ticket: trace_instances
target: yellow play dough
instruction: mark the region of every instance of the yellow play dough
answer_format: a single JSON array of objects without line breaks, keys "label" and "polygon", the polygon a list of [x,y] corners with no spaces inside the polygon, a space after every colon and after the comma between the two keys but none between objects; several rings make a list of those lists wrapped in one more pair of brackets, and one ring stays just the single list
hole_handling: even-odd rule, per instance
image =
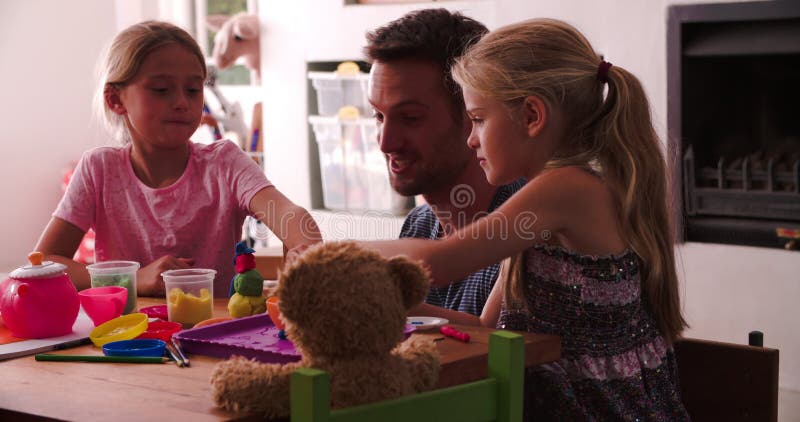
[{"label": "yellow play dough", "polygon": [[204,288],[200,292],[200,298],[191,293],[186,293],[179,288],[173,288],[169,291],[168,298],[168,312],[170,321],[178,322],[188,326],[194,325],[198,322],[211,318],[213,309],[212,298],[209,290]]},{"label": "yellow play dough", "polygon": [[249,316],[266,312],[266,299],[262,296],[244,296],[237,293],[235,293],[230,299],[228,305],[229,314],[235,318],[239,318]]}]

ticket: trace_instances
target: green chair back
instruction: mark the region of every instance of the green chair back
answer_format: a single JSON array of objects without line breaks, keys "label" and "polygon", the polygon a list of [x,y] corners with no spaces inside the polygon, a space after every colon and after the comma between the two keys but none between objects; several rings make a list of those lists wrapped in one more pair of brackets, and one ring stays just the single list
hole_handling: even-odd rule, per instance
[{"label": "green chair back", "polygon": [[386,421],[447,421],[468,422],[491,421],[522,421],[524,378],[524,343],[521,335],[505,331],[498,331],[490,334],[488,378],[478,381],[384,401],[330,411],[329,377],[326,372],[311,368],[302,368],[295,371],[291,379],[291,422],[363,422]]}]

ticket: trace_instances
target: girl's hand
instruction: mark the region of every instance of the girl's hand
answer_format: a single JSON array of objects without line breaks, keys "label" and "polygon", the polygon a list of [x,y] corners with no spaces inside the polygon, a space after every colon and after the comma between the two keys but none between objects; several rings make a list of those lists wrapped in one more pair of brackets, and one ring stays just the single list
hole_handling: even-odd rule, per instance
[{"label": "girl's hand", "polygon": [[194,258],[184,258],[165,255],[137,271],[137,291],[139,296],[161,297],[165,297],[165,288],[161,273],[168,270],[191,268],[194,264]]}]

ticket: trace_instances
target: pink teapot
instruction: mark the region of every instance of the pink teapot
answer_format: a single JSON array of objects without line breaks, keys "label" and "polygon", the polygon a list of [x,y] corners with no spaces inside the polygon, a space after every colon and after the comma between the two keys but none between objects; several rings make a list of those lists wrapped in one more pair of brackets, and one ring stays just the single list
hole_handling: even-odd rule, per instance
[{"label": "pink teapot", "polygon": [[4,323],[14,336],[22,338],[45,338],[70,334],[79,311],[80,303],[77,291],[66,272],[66,265],[49,261],[42,262],[43,256],[40,252],[33,252],[28,257],[30,264],[17,269],[10,274],[8,278],[0,283],[0,312]]}]

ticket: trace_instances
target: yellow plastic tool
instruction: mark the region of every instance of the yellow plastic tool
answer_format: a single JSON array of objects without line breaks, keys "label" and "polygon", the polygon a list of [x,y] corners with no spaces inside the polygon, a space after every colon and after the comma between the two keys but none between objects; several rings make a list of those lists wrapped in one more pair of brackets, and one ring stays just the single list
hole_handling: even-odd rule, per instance
[{"label": "yellow plastic tool", "polygon": [[142,313],[133,313],[115,318],[104,323],[98,326],[91,331],[89,337],[95,346],[100,347],[109,342],[116,341],[133,339],[143,333],[148,328],[148,318],[146,314]]}]

